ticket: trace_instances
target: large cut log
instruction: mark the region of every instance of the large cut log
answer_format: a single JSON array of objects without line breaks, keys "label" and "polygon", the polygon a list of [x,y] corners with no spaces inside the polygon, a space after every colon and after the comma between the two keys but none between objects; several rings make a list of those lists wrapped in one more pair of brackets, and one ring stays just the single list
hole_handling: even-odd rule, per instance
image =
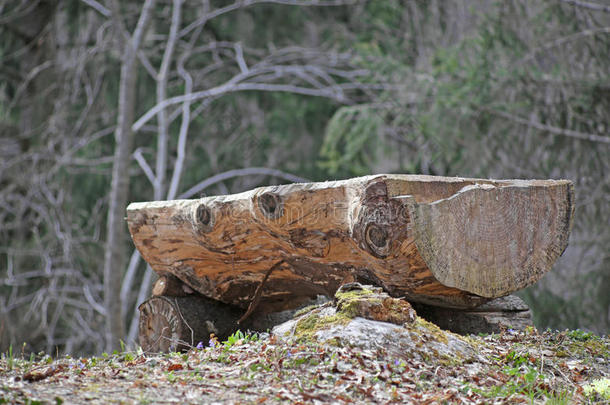
[{"label": "large cut log", "polygon": [[376,175],[340,181],[263,187],[239,194],[184,200],[132,203],[127,210],[127,220],[134,243],[143,257],[160,276],[172,274],[194,290],[210,298],[245,308],[254,300],[259,304],[259,311],[278,311],[296,307],[303,301],[319,294],[330,296],[345,282],[358,281],[383,287],[390,295],[432,305],[457,308],[472,308],[491,299],[504,296],[534,283],[547,272],[566,247],[573,217],[573,185],[565,180],[492,180],[411,175]]}]

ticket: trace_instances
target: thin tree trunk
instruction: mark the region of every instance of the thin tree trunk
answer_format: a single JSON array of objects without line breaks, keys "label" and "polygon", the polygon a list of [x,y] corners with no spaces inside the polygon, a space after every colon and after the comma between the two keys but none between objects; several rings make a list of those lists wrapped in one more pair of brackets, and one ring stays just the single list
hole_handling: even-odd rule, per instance
[{"label": "thin tree trunk", "polygon": [[[145,29],[149,22],[154,0],[147,0],[143,7],[135,30],[132,37],[128,40],[122,58],[117,118],[117,126],[115,135],[116,143],[113,164],[108,216],[107,225],[107,240],[104,259],[104,303],[106,310],[106,320],[105,331],[106,349],[110,351],[118,347],[118,343],[124,334],[124,329],[120,298],[122,271],[124,264],[123,250],[125,239],[124,218],[128,195],[129,181],[128,170],[132,152],[133,134],[131,127],[134,119],[137,72],[136,66],[137,60],[137,51],[141,43]],[[114,16],[115,24],[124,32],[120,17],[117,12]],[[115,5],[115,13],[119,5]]]},{"label": "thin tree trunk", "polygon": [[[169,74],[171,64],[172,64],[175,46],[178,38],[178,31],[181,21],[181,16],[182,0],[173,0],[173,6],[172,17],[168,41],[167,41],[160,69],[157,78],[157,103],[163,102],[167,97],[167,85]],[[167,109],[162,109],[157,116],[158,125],[157,146],[156,171],[156,175],[154,187],[154,200],[162,199],[166,188],[167,152],[167,146],[169,138],[169,122]]]},{"label": "thin tree trunk", "polygon": [[[169,34],[161,64],[156,78],[157,86],[157,103],[163,102],[167,97],[167,87],[171,64],[174,58],[174,53],[178,37],[178,32],[181,22],[181,15],[183,0],[173,0],[172,16]],[[168,159],[168,147],[170,118],[169,120],[167,109],[162,109],[157,116],[158,127],[157,142],[157,149],[153,190],[154,199],[159,200],[163,198],[167,186],[166,181],[166,175]],[[153,271],[148,265],[145,271],[145,275],[139,288],[138,297],[136,304],[141,303],[150,292],[153,279]],[[131,319],[127,337],[127,341],[130,345],[135,339],[138,323],[138,310],[134,311],[136,315],[135,318]],[[190,101],[186,103],[190,111]],[[181,132],[185,124],[181,124]],[[168,196],[169,200],[174,196]],[[187,129],[189,122],[186,122]]]}]

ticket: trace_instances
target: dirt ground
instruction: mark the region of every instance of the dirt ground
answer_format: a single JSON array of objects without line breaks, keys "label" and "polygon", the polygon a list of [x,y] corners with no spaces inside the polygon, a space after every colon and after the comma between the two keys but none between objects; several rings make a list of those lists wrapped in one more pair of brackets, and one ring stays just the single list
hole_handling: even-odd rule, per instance
[{"label": "dirt ground", "polygon": [[213,340],[185,353],[155,354],[128,352],[85,358],[53,358],[48,355],[26,356],[10,352],[3,354],[0,363],[0,403],[34,404],[89,403],[161,404],[166,403],[401,403],[427,404],[458,403],[474,404],[507,403],[610,403],[610,339],[578,330],[541,333],[532,328],[521,332],[509,330],[499,334],[468,337],[470,343],[477,349],[478,359],[465,361],[431,357],[424,361],[389,354],[382,348],[361,349],[308,342],[284,342],[271,335],[245,335],[238,333],[221,343]]}]

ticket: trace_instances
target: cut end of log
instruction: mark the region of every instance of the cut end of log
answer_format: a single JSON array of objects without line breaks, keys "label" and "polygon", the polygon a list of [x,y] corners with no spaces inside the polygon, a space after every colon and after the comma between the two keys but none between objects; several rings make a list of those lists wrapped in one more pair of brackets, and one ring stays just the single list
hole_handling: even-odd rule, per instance
[{"label": "cut end of log", "polygon": [[533,181],[514,181],[509,184],[478,184],[466,186],[450,197],[429,203],[418,204],[411,199],[407,201],[413,223],[413,234],[416,246],[434,277],[442,284],[485,297],[494,298],[504,296],[533,284],[547,272],[566,248],[573,219],[573,187],[569,181],[548,181],[544,183]]},{"label": "cut end of log", "polygon": [[198,295],[191,295],[182,297],[153,296],[139,306],[140,315],[139,326],[139,344],[145,352],[165,352],[186,350],[196,347],[200,341],[207,346],[212,333],[221,340],[226,338],[237,329],[236,321],[242,311],[238,309]]},{"label": "cut end of log", "polygon": [[191,288],[176,277],[170,274],[162,274],[155,282],[152,289],[152,296],[166,296],[181,297],[189,295],[195,292]]},{"label": "cut end of log", "polygon": [[[185,326],[174,303],[171,300],[164,297],[154,297],[142,303],[139,307],[140,314],[139,327],[139,345],[147,352],[165,352],[176,351],[186,343],[185,339]],[[189,340],[188,344],[193,344]]]}]

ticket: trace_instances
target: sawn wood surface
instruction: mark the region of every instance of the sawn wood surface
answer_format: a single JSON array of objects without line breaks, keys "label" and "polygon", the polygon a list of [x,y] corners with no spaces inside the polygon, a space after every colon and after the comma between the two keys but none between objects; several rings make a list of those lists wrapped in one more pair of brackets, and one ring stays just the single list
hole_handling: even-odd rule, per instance
[{"label": "sawn wood surface", "polygon": [[318,294],[332,296],[340,285],[352,280],[382,286],[389,294],[416,302],[455,308],[472,308],[494,298],[504,296],[535,283],[547,272],[566,247],[573,217],[573,184],[566,180],[495,180],[409,175],[375,175],[339,181],[269,186],[238,194],[183,200],[131,203],[127,210],[127,220],[133,241],[143,257],[159,275],[172,274],[191,288],[207,297],[246,308],[259,290],[261,311],[276,311],[291,308]]}]

